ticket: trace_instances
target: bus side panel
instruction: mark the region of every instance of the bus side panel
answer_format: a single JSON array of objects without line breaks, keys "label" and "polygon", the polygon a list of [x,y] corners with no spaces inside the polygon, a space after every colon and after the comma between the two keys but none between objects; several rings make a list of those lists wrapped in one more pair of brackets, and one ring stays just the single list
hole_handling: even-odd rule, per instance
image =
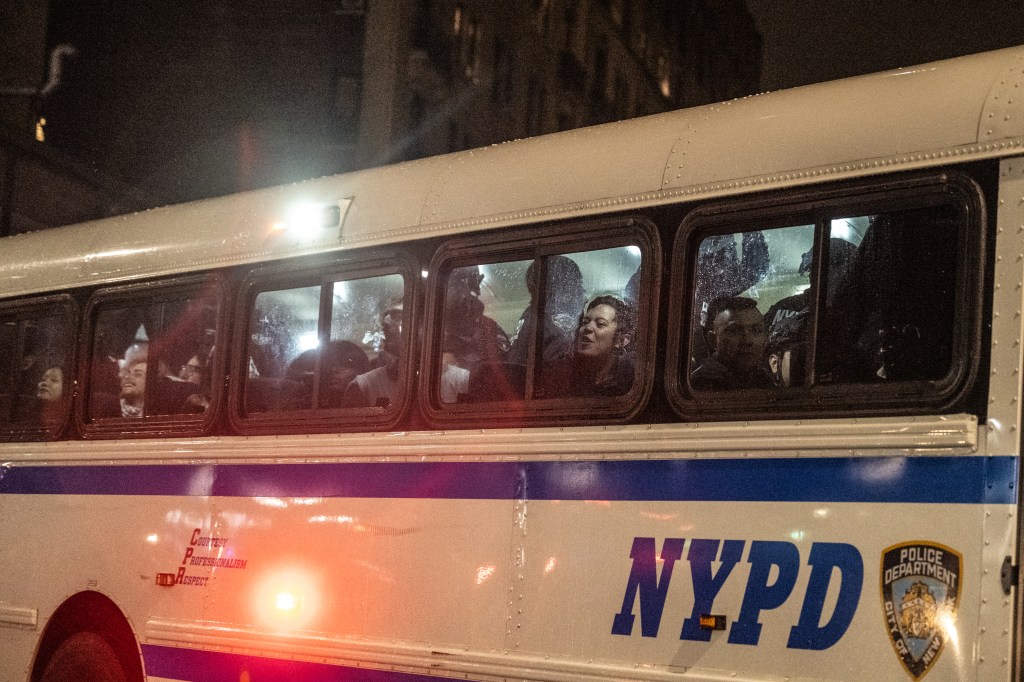
[{"label": "bus side panel", "polygon": [[[46,615],[73,592],[92,588],[110,595],[135,625],[145,651],[161,654],[156,647],[210,648],[274,657],[309,656],[333,665],[406,666],[453,676],[473,672],[474,662],[490,656],[488,670],[528,679],[552,679],[556,668],[582,675],[593,665],[615,678],[638,665],[668,675],[687,668],[696,679],[738,671],[751,680],[794,671],[823,679],[899,679],[902,667],[883,604],[899,602],[904,617],[904,646],[926,661],[934,679],[995,679],[981,668],[979,586],[997,580],[998,567],[981,564],[985,513],[1006,518],[1013,510],[1016,457],[895,455],[878,457],[724,458],[635,461],[458,462],[26,467],[8,472],[7,490],[37,493],[2,495],[5,538],[33,554],[4,553],[1,603],[35,607]],[[187,654],[179,670],[149,659],[150,675],[186,680]],[[18,679],[27,662],[8,663],[7,678]],[[51,580],[34,580],[43,566],[60,568]],[[433,663],[436,648],[446,653],[442,663]]]},{"label": "bus side panel", "polygon": [[[285,496],[228,497],[135,495],[46,495],[0,495],[5,507],[3,533],[12,547],[32,548],[31,553],[5,553],[1,563],[0,604],[30,607],[49,615],[70,595],[85,589],[106,593],[128,614],[141,643],[194,644],[214,631],[219,638],[242,634],[256,652],[284,652],[267,642],[267,638],[328,632],[334,640],[404,641],[488,651],[504,646],[511,564],[512,502],[505,500],[374,499]],[[44,623],[35,631],[25,629],[19,658],[4,658],[2,679],[22,679]],[[37,524],[40,518],[77,519],[76,523]],[[44,570],[51,579],[36,579]]]},{"label": "bus side panel", "polygon": [[[677,503],[673,502],[538,502],[531,505],[522,626],[514,645],[518,652],[538,652],[574,660],[600,659],[709,674],[738,671],[745,680],[792,675],[810,679],[898,679],[902,674],[883,610],[882,557],[887,549],[906,544],[947,548],[963,558],[956,575],[949,574],[959,603],[952,630],[930,675],[936,679],[975,680],[982,523],[986,508],[978,505],[752,502]],[[700,628],[700,615],[721,616],[723,630]],[[657,575],[657,596],[643,595],[649,575]],[[658,567],[655,574],[647,573],[645,563]],[[1002,504],[997,510],[1004,514],[1012,507]]]},{"label": "bus side panel", "polygon": [[[209,529],[202,527],[185,575],[209,578],[209,617],[216,622],[248,624],[260,631],[293,633],[324,632],[340,638],[416,642],[488,650],[503,647],[511,564],[512,506],[508,500],[443,500],[439,499],[335,498],[305,497],[217,498],[218,514],[212,535],[225,549],[221,552],[203,545]],[[245,564],[218,562],[219,557],[243,559]],[[180,526],[178,536],[190,536],[196,529]]]}]

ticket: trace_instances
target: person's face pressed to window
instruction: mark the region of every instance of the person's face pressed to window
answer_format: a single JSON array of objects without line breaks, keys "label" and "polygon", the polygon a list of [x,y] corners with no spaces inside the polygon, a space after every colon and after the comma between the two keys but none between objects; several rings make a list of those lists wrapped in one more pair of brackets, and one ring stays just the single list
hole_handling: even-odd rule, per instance
[{"label": "person's face pressed to window", "polygon": [[767,335],[763,318],[760,312],[752,307],[736,311],[727,309],[719,313],[714,320],[712,329],[716,353],[719,361],[734,372],[746,373],[756,368],[763,362],[767,340]]},{"label": "person's face pressed to window", "polygon": [[578,351],[581,356],[593,358],[605,356],[611,352],[616,346],[616,335],[618,327],[615,308],[606,304],[599,304],[589,309],[582,319],[578,332]]}]

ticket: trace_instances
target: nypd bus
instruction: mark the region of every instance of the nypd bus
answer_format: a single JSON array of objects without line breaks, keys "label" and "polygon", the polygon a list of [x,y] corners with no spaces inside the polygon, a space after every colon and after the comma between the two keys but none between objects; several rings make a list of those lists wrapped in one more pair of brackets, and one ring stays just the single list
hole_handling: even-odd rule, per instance
[{"label": "nypd bus", "polygon": [[4,239],[0,259],[0,679],[32,681],[499,680],[1018,680],[1022,677],[1019,501],[1024,310],[1024,48],[1015,48]]}]

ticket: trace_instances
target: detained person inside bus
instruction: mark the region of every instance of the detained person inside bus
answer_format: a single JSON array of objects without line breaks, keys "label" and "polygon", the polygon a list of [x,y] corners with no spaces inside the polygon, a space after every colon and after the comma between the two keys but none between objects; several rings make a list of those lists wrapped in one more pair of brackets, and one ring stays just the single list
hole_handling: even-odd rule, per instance
[{"label": "detained person inside bus", "polygon": [[699,390],[715,390],[749,388],[773,388],[775,384],[765,362],[765,353],[767,337],[764,320],[753,299],[742,297],[721,297],[712,301],[709,307],[704,329],[706,342],[712,353],[691,375],[690,382],[692,387]]}]

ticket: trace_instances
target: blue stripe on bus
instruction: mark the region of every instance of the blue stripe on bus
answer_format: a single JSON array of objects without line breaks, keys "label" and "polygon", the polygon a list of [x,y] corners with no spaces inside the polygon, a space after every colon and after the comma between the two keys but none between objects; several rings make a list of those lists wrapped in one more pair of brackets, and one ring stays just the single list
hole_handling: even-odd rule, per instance
[{"label": "blue stripe on bus", "polygon": [[482,462],[210,464],[126,465],[9,466],[0,468],[0,494],[141,495],[273,497],[322,497],[535,500],[839,502],[991,504],[1013,504],[1016,500],[1017,458],[1011,457],[894,457],[698,459],[694,460]]},{"label": "blue stripe on bus", "polygon": [[318,663],[288,660],[142,644],[142,650],[147,676],[160,677],[191,682],[239,682],[240,678],[258,682],[291,682],[297,680],[308,682],[435,682],[439,677],[381,670],[336,666]]}]

